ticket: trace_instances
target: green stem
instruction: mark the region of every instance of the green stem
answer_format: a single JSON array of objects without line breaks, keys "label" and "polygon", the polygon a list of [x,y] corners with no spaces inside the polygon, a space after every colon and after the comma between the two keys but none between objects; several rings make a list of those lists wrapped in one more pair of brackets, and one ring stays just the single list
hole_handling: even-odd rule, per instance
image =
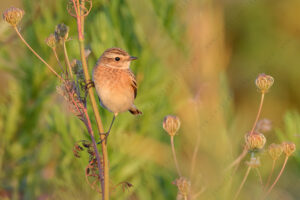
[{"label": "green stem", "polygon": [[[77,4],[76,5],[75,0],[72,0],[73,2],[76,14],[77,22],[78,33],[78,37],[80,49],[81,60],[86,83],[87,85],[91,80],[90,75],[88,69],[84,48],[84,31],[82,26],[84,18],[81,18],[80,14],[79,1],[77,0]],[[102,188],[102,196],[103,200],[109,200],[109,176],[108,155],[106,143],[106,142],[101,143],[102,147],[102,151],[104,172],[104,184],[105,185],[101,184]],[[88,92],[90,99],[97,124],[98,129],[101,141],[105,139],[105,135],[100,133],[104,133],[104,131],[101,118],[99,112],[94,93],[92,88],[88,88]]]},{"label": "green stem", "polygon": [[64,71],[63,67],[58,57],[56,50],[56,48],[52,48],[53,54],[54,54],[57,61],[62,71],[63,74]]},{"label": "green stem", "polygon": [[72,80],[73,80],[73,76],[72,69],[70,63],[68,54],[66,46],[66,42],[67,41],[63,40],[63,46],[65,61],[65,63],[69,70],[70,75]]},{"label": "green stem", "polygon": [[[91,128],[92,127],[90,121],[89,117],[87,114],[87,112],[85,108],[85,113],[87,120],[88,127],[88,131],[92,140],[94,151],[95,149],[96,158],[98,163],[99,173],[100,178],[102,174],[102,172],[101,162],[100,158],[96,143],[95,139],[94,138],[94,134]],[[54,73],[62,82],[66,83],[64,79],[58,74],[56,72],[53,68],[53,67],[48,64],[45,60],[41,58],[37,52],[32,49],[32,48],[26,41],[20,33],[16,26],[14,28],[20,38],[23,42],[34,54],[36,56],[50,69],[50,71]],[[78,105],[77,107],[76,101],[73,98],[73,96],[72,96],[72,100],[76,106],[79,111]],[[65,84],[66,86],[68,85],[66,84]],[[69,90],[68,87],[67,89]]]}]

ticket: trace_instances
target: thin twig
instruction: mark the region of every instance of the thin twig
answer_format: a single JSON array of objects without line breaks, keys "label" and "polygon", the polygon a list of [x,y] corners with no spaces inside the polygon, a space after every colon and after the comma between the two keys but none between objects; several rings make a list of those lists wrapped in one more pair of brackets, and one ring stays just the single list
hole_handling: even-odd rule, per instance
[{"label": "thin twig", "polygon": [[175,148],[174,145],[174,136],[169,137],[171,138],[171,145],[173,157],[177,171],[177,172],[179,176],[180,177],[181,177],[181,173],[177,159],[176,154]]},{"label": "thin twig", "polygon": [[52,48],[53,54],[54,54],[57,61],[62,71],[63,73],[64,71],[63,66],[62,65],[57,54],[56,49],[57,48]]},{"label": "thin twig", "polygon": [[243,187],[245,182],[246,182],[248,176],[251,169],[251,166],[249,166],[246,172],[242,182],[241,183],[238,190],[235,195],[234,200],[237,199],[238,196],[240,192]]},{"label": "thin twig", "polygon": [[264,100],[265,93],[262,93],[259,107],[257,115],[251,131],[250,134],[250,135],[253,134],[254,131],[260,116]]},{"label": "thin twig", "polygon": [[282,167],[277,177],[273,183],[270,187],[267,192],[264,196],[263,198],[264,200],[267,196],[272,190],[278,181],[282,174],[285,168],[287,161],[289,157],[287,156],[286,156]]},{"label": "thin twig", "polygon": [[263,182],[261,174],[258,168],[256,167],[255,169],[259,178],[259,181],[262,186],[263,184]]},{"label": "thin twig", "polygon": [[16,32],[24,44],[31,50],[34,55],[38,58],[48,67],[50,71],[56,75],[62,82],[63,80],[63,79],[53,68],[53,67],[48,64],[44,59],[40,57],[38,53],[32,49],[32,48],[26,41],[21,34],[16,26],[14,28]]},{"label": "thin twig", "polygon": [[190,175],[190,179],[192,179],[196,163],[196,160],[199,149],[200,143],[200,134],[198,134],[196,143],[193,154],[191,164]]},{"label": "thin twig", "polygon": [[268,190],[267,189],[270,183],[271,179],[271,178],[273,174],[276,162],[276,160],[273,160],[272,167],[272,168],[268,177],[267,182],[264,188],[264,190]]},{"label": "thin twig", "polygon": [[242,153],[236,158],[237,159],[233,161],[225,170],[226,171],[239,164],[242,160],[247,154],[248,150],[246,146],[245,146]]},{"label": "thin twig", "polygon": [[71,78],[72,79],[73,79],[73,75],[71,65],[69,60],[68,51],[67,53],[66,42],[64,38],[63,41],[63,46],[65,61],[67,67],[68,67]]},{"label": "thin twig", "polygon": [[203,187],[201,190],[192,196],[192,200],[195,199],[203,193],[206,189],[206,187]]}]

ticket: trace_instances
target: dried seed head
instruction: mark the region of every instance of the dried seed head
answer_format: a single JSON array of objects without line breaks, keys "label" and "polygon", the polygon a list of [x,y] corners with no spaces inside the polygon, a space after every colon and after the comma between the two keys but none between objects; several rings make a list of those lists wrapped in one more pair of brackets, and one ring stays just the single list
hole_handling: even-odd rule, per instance
[{"label": "dried seed head", "polygon": [[281,155],[283,151],[282,145],[278,144],[274,144],[274,143],[270,145],[268,149],[268,152],[269,154],[273,160],[277,160]]},{"label": "dried seed head", "polygon": [[268,119],[263,119],[259,120],[256,126],[256,131],[263,132],[263,133],[268,132],[272,130],[272,122]]},{"label": "dried seed head", "polygon": [[62,23],[63,24],[58,24],[55,29],[55,36],[57,41],[63,41],[68,39],[69,29],[69,27]]},{"label": "dried seed head", "polygon": [[176,116],[171,115],[167,115],[164,119],[163,123],[163,127],[166,132],[171,136],[174,136],[177,132],[180,127],[180,119]]},{"label": "dried seed head", "polygon": [[257,78],[255,82],[255,83],[257,87],[262,93],[266,93],[270,89],[274,82],[274,78],[272,76],[264,74],[260,74]]},{"label": "dried seed head", "polygon": [[260,166],[260,161],[259,157],[251,157],[249,162],[248,160],[246,163],[247,165],[253,167],[251,168],[256,168]]},{"label": "dried seed head", "polygon": [[296,145],[294,143],[290,142],[284,142],[282,143],[283,151],[286,155],[287,156],[289,156],[294,153],[296,149]]},{"label": "dried seed head", "polygon": [[52,34],[48,37],[47,37],[45,41],[47,45],[51,48],[55,48],[57,43],[57,42],[56,38],[54,34]]},{"label": "dried seed head", "polygon": [[264,146],[266,142],[266,138],[265,137],[262,133],[254,132],[252,134],[248,133],[245,136],[245,140],[247,147],[250,151],[257,151],[261,150]]},{"label": "dried seed head", "polygon": [[180,178],[175,180],[174,182],[173,180],[173,184],[177,186],[178,188],[178,190],[179,194],[185,197],[189,196],[191,187],[191,182],[185,178],[184,177],[180,177]]},{"label": "dried seed head", "polygon": [[20,22],[23,17],[25,13],[24,10],[17,8],[13,7],[9,7],[11,8],[6,9],[3,14],[3,18],[5,21],[13,26],[17,26],[19,22]]}]

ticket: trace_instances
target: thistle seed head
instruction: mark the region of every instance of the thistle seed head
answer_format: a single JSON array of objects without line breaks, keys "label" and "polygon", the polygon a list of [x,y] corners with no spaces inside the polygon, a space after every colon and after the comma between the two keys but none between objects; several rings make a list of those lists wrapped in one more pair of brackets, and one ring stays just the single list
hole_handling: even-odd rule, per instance
[{"label": "thistle seed head", "polygon": [[259,120],[256,126],[256,131],[263,132],[263,133],[268,132],[272,130],[272,122],[268,119],[263,119]]},{"label": "thistle seed head", "polygon": [[23,17],[25,13],[23,9],[16,8],[14,7],[9,7],[11,8],[6,9],[3,14],[3,17],[4,21],[5,21],[15,27],[16,26],[17,26],[19,22],[20,22]]},{"label": "thistle seed head", "polygon": [[291,155],[295,152],[296,148],[296,145],[294,143],[290,142],[283,142],[282,144],[283,152],[287,155],[285,156],[289,156]]},{"label": "thistle seed head", "polygon": [[62,23],[63,24],[58,24],[55,29],[55,36],[57,41],[61,41],[66,40],[68,39],[69,29],[70,28],[66,25]]},{"label": "thistle seed head", "polygon": [[272,76],[264,74],[259,74],[259,75],[256,80],[255,83],[257,87],[262,93],[266,93],[270,89],[274,82],[274,78]]},{"label": "thistle seed head", "polygon": [[185,178],[184,177],[180,177],[180,178],[175,180],[174,182],[173,180],[173,184],[177,186],[179,194],[185,197],[189,196],[191,188],[191,182]]},{"label": "thistle seed head", "polygon": [[247,147],[250,151],[258,151],[262,149],[263,149],[264,146],[266,142],[266,138],[265,137],[262,133],[254,132],[252,134],[248,133],[245,136],[245,140]]},{"label": "thistle seed head", "polygon": [[163,127],[166,132],[171,136],[174,136],[177,132],[180,127],[180,120],[177,116],[171,115],[167,115],[164,119],[163,123]]},{"label": "thistle seed head", "polygon": [[54,34],[52,34],[48,37],[47,37],[45,41],[48,46],[53,49],[54,48],[56,47],[57,42],[56,38]]},{"label": "thistle seed head", "polygon": [[278,144],[271,143],[273,144],[269,145],[268,152],[271,157],[273,160],[277,160],[281,155],[283,151],[282,145]]}]

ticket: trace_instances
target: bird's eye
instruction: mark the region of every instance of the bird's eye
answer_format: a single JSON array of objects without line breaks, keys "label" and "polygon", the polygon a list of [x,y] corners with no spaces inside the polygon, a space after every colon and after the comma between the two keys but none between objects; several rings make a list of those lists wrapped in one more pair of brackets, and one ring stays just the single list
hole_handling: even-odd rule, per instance
[{"label": "bird's eye", "polygon": [[120,57],[115,57],[116,62],[117,61],[120,61]]}]

